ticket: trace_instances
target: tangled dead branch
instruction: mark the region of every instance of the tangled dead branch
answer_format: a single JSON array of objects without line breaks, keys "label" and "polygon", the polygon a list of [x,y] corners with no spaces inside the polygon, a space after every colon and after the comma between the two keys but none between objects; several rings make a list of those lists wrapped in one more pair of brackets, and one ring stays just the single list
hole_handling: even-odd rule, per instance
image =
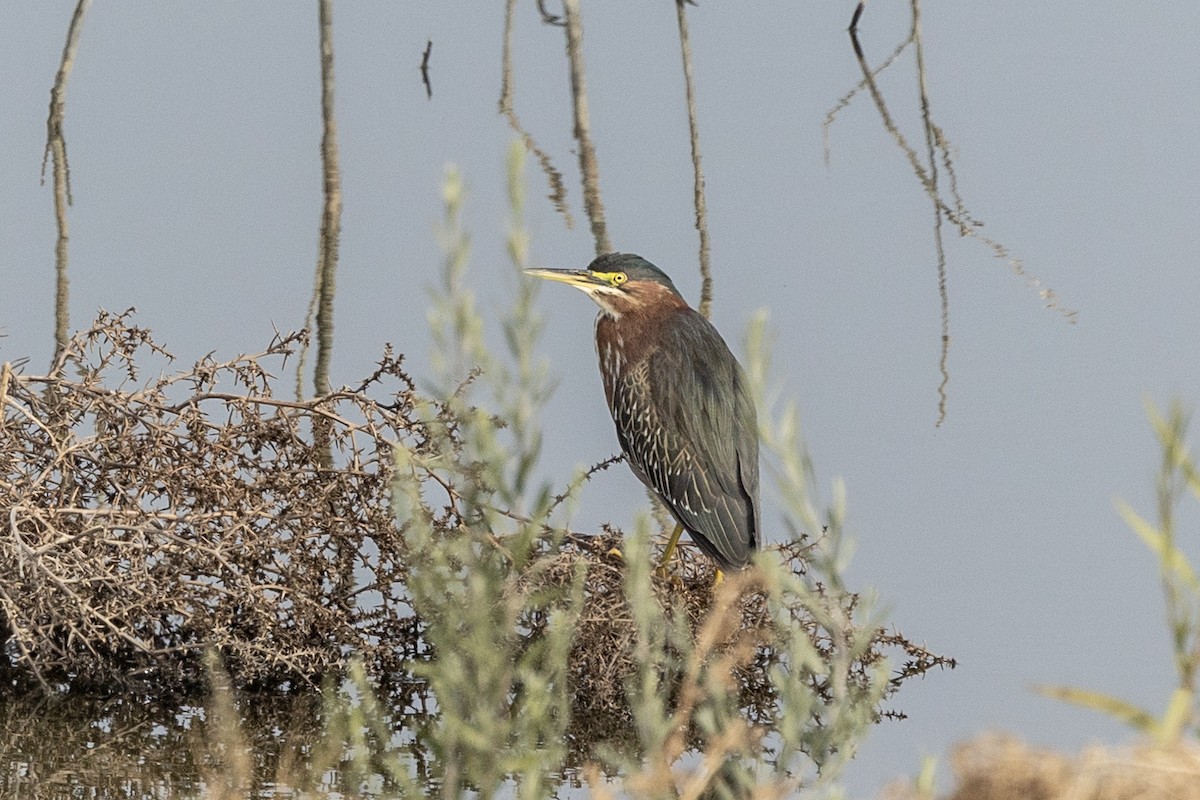
[{"label": "tangled dead branch", "polygon": [[[378,585],[404,584],[403,543],[387,505],[391,445],[416,430],[410,418],[412,384],[390,352],[364,385],[296,404],[273,396],[267,362],[282,362],[301,337],[279,337],[262,353],[219,362],[207,356],[189,369],[135,388],[138,356],[165,352],[125,316],[102,315],[92,329],[73,338],[62,359],[75,366],[79,377],[14,375],[10,381],[0,433],[0,506],[6,511],[0,543],[0,613],[7,628],[6,655],[41,681],[109,687],[139,683],[167,687],[184,687],[199,678],[199,651],[207,644],[220,648],[243,683],[272,685],[318,677],[340,661],[343,648],[368,649],[368,658],[411,613],[394,593],[379,594],[368,611],[355,574],[366,569]],[[329,423],[340,466],[322,468],[310,434],[318,419]]]}]

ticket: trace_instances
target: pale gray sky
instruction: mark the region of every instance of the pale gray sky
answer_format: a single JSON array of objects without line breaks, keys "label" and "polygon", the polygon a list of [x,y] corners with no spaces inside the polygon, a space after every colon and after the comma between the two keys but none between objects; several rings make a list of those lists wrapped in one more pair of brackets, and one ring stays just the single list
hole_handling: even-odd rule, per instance
[{"label": "pale gray sky", "polygon": [[[846,778],[860,797],[962,739],[993,728],[1063,748],[1130,740],[1123,727],[1028,692],[1030,683],[1068,683],[1117,694],[1159,710],[1173,682],[1155,562],[1112,509],[1118,495],[1149,515],[1158,450],[1143,416],[1143,399],[1200,401],[1196,343],[1200,338],[1200,147],[1200,5],[926,1],[922,7],[933,116],[959,151],[958,176],[967,207],[1080,317],[1069,326],[982,244],[947,235],[952,349],[948,420],[935,430],[939,316],[930,204],[865,94],[842,112],[831,132],[831,165],[823,164],[821,119],[860,76],[845,31],[852,3],[709,3],[690,11],[716,278],[714,320],[737,350],[752,310],[767,306],[778,332],[777,377],[798,399],[821,480],[844,478],[856,551],[851,583],[874,587],[904,633],[960,660],[960,668],[908,685],[894,701],[911,719],[876,728]],[[262,347],[277,328],[301,326],[310,291],[321,202],[315,4],[122,2],[91,7],[68,95],[66,130],[72,165],[71,292],[73,323],[129,306],[185,363],[211,350],[230,355]],[[426,293],[441,260],[433,234],[444,164],[459,163],[468,181],[473,280],[490,313],[488,284],[512,287],[505,247],[504,156],[511,134],[497,113],[502,3],[336,3],[337,109],[345,194],[333,382],[362,377],[389,340],[420,370],[427,361]],[[693,301],[698,296],[688,151],[673,3],[590,3],[585,42],[592,117],[613,244],[655,261]],[[0,13],[0,268],[7,279],[0,300],[0,359],[49,360],[53,327],[53,194],[38,183],[48,97],[73,3],[6,3]],[[565,231],[531,165],[529,218],[537,264],[583,267],[593,253],[578,194],[561,30],[541,25],[528,1],[517,12],[516,110],[567,176],[578,227]],[[590,344],[594,308],[582,294],[545,290],[546,351],[562,381],[546,420],[546,472],[558,476],[617,451]],[[629,522],[645,495],[627,470],[609,470],[592,483],[577,525]],[[907,33],[907,4],[872,2],[861,34],[871,63],[879,63]],[[912,50],[880,78],[899,125],[919,142]],[[416,68],[427,38],[433,38],[433,101],[426,101]],[[1196,555],[1194,511],[1186,545]]]}]

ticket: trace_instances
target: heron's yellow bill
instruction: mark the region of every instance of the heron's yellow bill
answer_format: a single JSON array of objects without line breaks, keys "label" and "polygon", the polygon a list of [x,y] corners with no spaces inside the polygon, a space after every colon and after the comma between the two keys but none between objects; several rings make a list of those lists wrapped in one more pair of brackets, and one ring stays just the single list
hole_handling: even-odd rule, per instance
[{"label": "heron's yellow bill", "polygon": [[613,272],[597,271],[586,269],[555,269],[533,268],[524,270],[526,274],[546,279],[565,283],[593,294],[590,290],[600,287],[607,289],[619,287],[627,281],[628,277],[626,273],[619,271]]},{"label": "heron's yellow bill", "polygon": [[524,270],[525,274],[554,281],[566,283],[581,288],[603,282],[597,279],[597,275],[586,269],[559,269],[531,268]]}]

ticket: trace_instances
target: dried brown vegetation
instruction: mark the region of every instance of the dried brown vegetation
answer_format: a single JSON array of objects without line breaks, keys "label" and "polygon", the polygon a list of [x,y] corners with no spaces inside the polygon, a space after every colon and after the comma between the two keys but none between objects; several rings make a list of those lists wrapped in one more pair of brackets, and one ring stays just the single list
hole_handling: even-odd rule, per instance
[{"label": "dried brown vegetation", "polygon": [[[622,585],[623,562],[606,554],[610,546],[621,544],[618,538],[598,537],[588,553],[576,550],[560,556],[549,573],[550,581],[567,583],[578,558],[589,561],[584,608],[580,616],[571,655],[573,710],[576,732],[591,740],[612,740],[631,735],[634,727],[626,694],[626,684],[636,670],[630,656],[635,640],[635,621]],[[748,574],[721,634],[716,650],[727,653],[742,650],[731,664],[741,705],[751,723],[769,726],[778,710],[770,672],[783,661],[766,595]],[[694,634],[718,622],[713,566],[695,547],[686,542],[685,566],[669,578],[654,580],[655,599],[665,607],[683,611]],[[954,667],[954,660],[933,653],[898,633],[878,630],[868,653],[852,666],[852,678],[864,687],[870,680],[870,671],[886,657],[901,660],[893,674],[892,689],[898,688],[903,681],[938,667]],[[828,663],[834,656],[829,633],[812,617],[793,612],[791,622],[808,634],[821,658]],[[795,543],[776,548],[780,558],[794,570],[804,572],[807,544]],[[833,702],[827,675],[810,683],[821,702]],[[903,719],[903,712],[882,710],[881,715]]]},{"label": "dried brown vegetation", "polygon": [[[5,509],[0,548],[0,617],[9,669],[47,685],[169,695],[205,687],[204,650],[216,648],[235,684],[244,689],[275,689],[319,682],[357,656],[408,714],[428,707],[427,688],[410,668],[432,654],[406,586],[412,561],[391,501],[396,446],[417,454],[435,446],[432,428],[455,435],[451,409],[422,396],[390,350],[362,384],[299,403],[273,394],[271,369],[280,369],[300,337],[280,336],[262,353],[219,362],[208,356],[188,369],[142,383],[137,361],[170,356],[127,316],[102,315],[92,328],[75,336],[48,376],[12,373],[0,396],[0,508]],[[584,574],[582,607],[573,634],[568,678],[576,745],[619,737],[632,729],[626,683],[633,673],[636,627],[623,584],[626,562],[608,552],[622,542],[618,530],[590,536],[560,532],[536,545],[531,559],[512,567],[515,585],[537,581],[551,591]],[[782,661],[769,630],[780,623],[760,592],[750,589],[739,600],[740,629],[728,639],[752,645],[735,668],[741,704],[751,722],[767,722],[777,707],[771,673]],[[680,572],[654,582],[656,598],[700,628],[713,602],[711,565],[693,552]],[[459,488],[446,475],[470,476],[473,467],[448,451],[454,469],[425,475],[436,534],[451,537],[465,526]],[[889,649],[906,661],[891,684],[950,662],[882,629],[851,672],[863,680]],[[790,611],[822,655],[832,649],[820,624]],[[778,550],[793,572],[804,573],[806,545],[799,543]],[[318,423],[329,438],[334,464],[327,467],[311,433]],[[521,634],[532,642],[541,631],[542,611],[526,615]],[[520,515],[497,508],[510,523]],[[831,690],[813,679],[819,696]],[[504,550],[498,530],[490,540]]]},{"label": "dried brown vegetation", "polygon": [[[1168,745],[1116,749],[1097,746],[1086,749],[1076,756],[1033,747],[1011,736],[989,735],[958,746],[951,759],[956,778],[954,790],[947,796],[953,800],[1131,800],[1137,798],[1170,798],[1174,800],[1194,800],[1200,797],[1200,749],[1195,742],[1181,741]],[[915,797],[910,791],[898,788],[887,796],[895,799]]]}]

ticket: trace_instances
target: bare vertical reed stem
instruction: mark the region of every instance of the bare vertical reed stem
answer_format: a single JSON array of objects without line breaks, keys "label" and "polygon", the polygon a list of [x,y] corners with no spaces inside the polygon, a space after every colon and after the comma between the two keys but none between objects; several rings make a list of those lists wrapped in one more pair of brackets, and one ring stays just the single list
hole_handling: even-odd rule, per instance
[{"label": "bare vertical reed stem", "polygon": [[56,284],[55,311],[55,338],[54,363],[58,364],[58,357],[68,343],[69,315],[69,281],[68,274],[69,252],[69,233],[67,209],[72,202],[67,151],[63,130],[66,87],[73,68],[83,21],[91,0],[79,0],[74,11],[63,50],[59,69],[52,89],[47,123],[48,133],[42,168],[43,181],[47,160],[52,160],[57,238],[55,252]]},{"label": "bare vertical reed stem", "polygon": [[314,374],[314,389],[317,394],[330,392],[329,369],[333,345],[333,304],[339,240],[342,199],[334,106],[334,57],[331,0],[319,0],[321,67],[321,103],[323,134],[321,147],[323,176],[324,206],[321,223],[317,268],[316,292],[317,358]]},{"label": "bare vertical reed stem", "polygon": [[691,47],[686,16],[685,0],[676,0],[677,16],[686,91],[686,98],[694,176],[695,226],[699,234],[699,264],[702,282],[699,312],[707,318],[711,315],[712,289],[710,250],[705,189],[696,107]]},{"label": "bare vertical reed stem", "polygon": [[579,144],[579,159],[584,191],[584,203],[595,241],[597,255],[613,251],[607,231],[599,183],[599,170],[594,145],[591,138],[583,58],[582,25],[578,0],[563,0],[563,5],[575,122],[574,135]]}]

